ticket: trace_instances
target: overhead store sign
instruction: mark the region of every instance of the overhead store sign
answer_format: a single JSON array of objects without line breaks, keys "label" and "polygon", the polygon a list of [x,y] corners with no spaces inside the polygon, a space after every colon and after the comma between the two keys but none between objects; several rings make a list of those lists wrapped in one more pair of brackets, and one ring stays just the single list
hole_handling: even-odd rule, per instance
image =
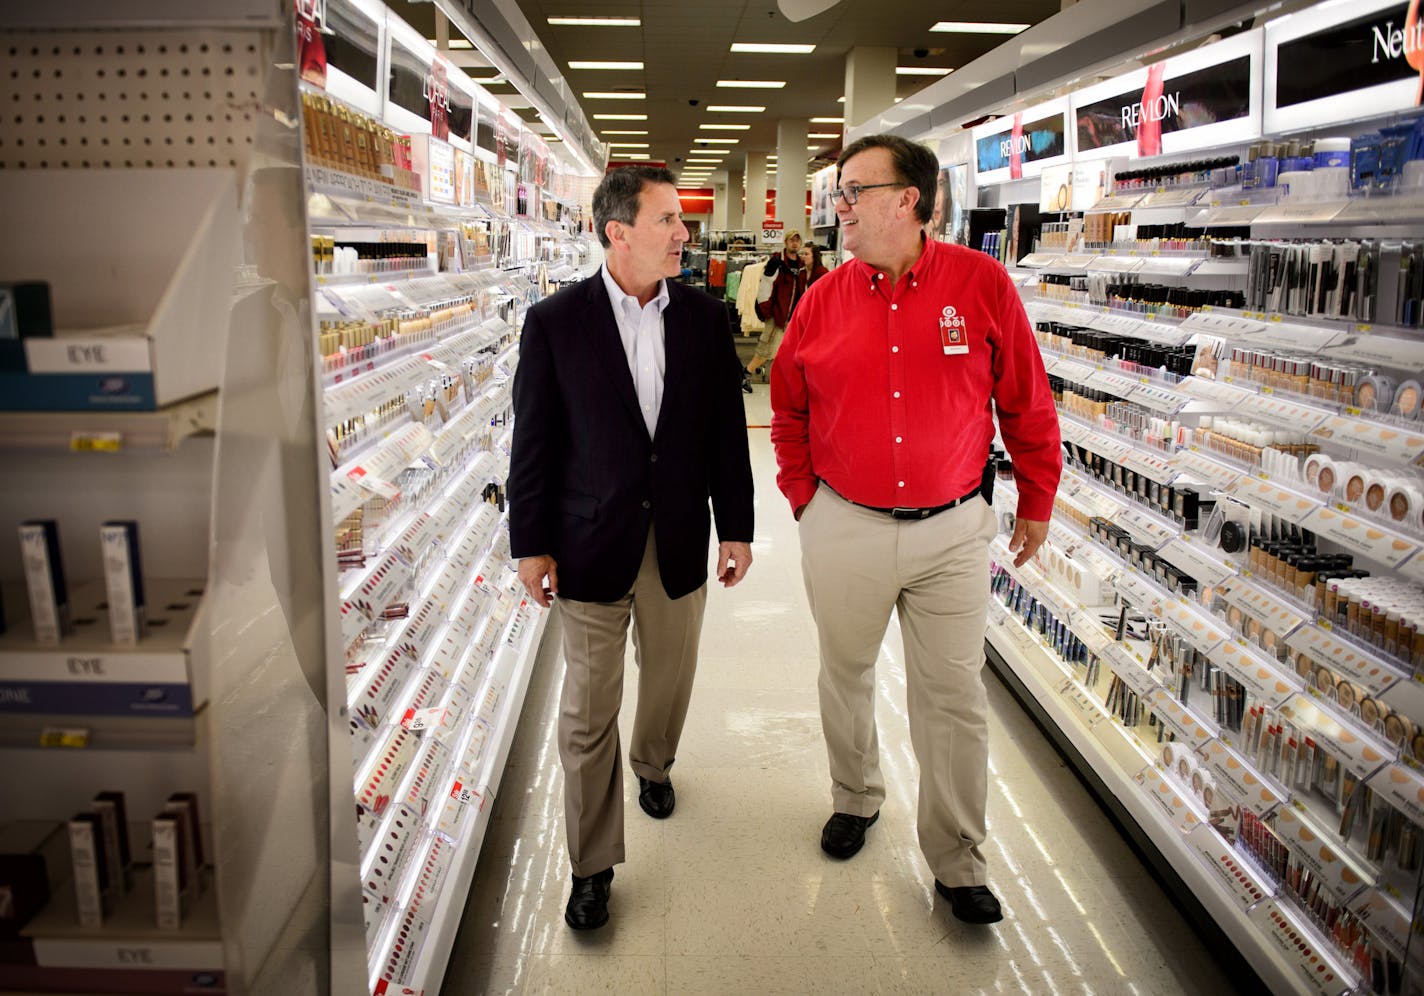
[{"label": "overhead store sign", "polygon": [[1256,139],[1261,135],[1261,91],[1254,81],[1259,79],[1263,33],[1258,29],[1080,90],[1071,96],[1078,158],[1089,159],[1124,155],[1144,157],[1178,153]]},{"label": "overhead store sign", "polygon": [[1067,132],[1067,97],[1054,100],[974,128],[972,132],[975,146],[977,180],[981,183],[992,183],[1037,176],[1044,167],[1068,161]]},{"label": "overhead store sign", "polygon": [[1409,24],[1410,2],[1361,0],[1352,3],[1319,5],[1270,22],[1265,28],[1265,130],[1275,132],[1358,120],[1366,110],[1372,117],[1419,106],[1424,78],[1424,31],[1418,23]]},{"label": "overhead store sign", "polygon": [[437,55],[420,53],[392,35],[388,59],[388,105],[399,108],[428,123],[431,135],[449,141],[458,140],[469,147],[474,119],[474,97],[461,87],[451,85],[451,72],[444,60]]}]

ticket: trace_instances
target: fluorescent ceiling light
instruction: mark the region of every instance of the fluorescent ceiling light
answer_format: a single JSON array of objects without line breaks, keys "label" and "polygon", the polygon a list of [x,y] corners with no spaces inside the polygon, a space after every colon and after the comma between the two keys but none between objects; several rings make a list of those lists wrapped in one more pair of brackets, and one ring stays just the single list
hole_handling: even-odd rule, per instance
[{"label": "fluorescent ceiling light", "polygon": [[650,143],[645,141],[640,142],[614,142],[608,143],[611,148],[648,148]]},{"label": "fluorescent ceiling light", "polygon": [[572,69],[597,70],[641,70],[645,67],[643,61],[571,61],[568,66]]},{"label": "fluorescent ceiling light", "polygon": [[746,124],[732,124],[703,123],[698,126],[703,130],[749,130],[751,126]]},{"label": "fluorescent ceiling light", "polygon": [[807,138],[818,139],[838,139],[842,136],[838,133],[810,133]]},{"label": "fluorescent ceiling light", "polygon": [[[448,39],[448,49],[452,51],[457,50],[470,50],[474,48],[473,44],[467,39],[459,38],[461,39]],[[425,39],[430,45],[438,48],[438,39]]]},{"label": "fluorescent ceiling light", "polygon": [[838,98],[837,102],[842,104],[845,103],[845,98],[846,97],[842,96]]},{"label": "fluorescent ceiling light", "polygon": [[691,155],[706,156],[724,156],[729,154],[729,150],[713,149],[694,149],[689,151]]},{"label": "fluorescent ceiling light", "polygon": [[629,120],[646,121],[648,117],[646,114],[634,113],[625,114],[619,113],[597,113],[592,116],[597,120]]},{"label": "fluorescent ceiling light", "polygon": [[643,100],[647,98],[644,92],[613,91],[594,91],[592,92],[583,92],[582,97],[589,99],[632,100]]},{"label": "fluorescent ceiling light", "polygon": [[647,130],[605,130],[600,133],[607,136],[645,136],[649,134]]},{"label": "fluorescent ceiling light", "polygon": [[819,151],[820,147],[819,145],[807,145],[807,152],[814,152]]},{"label": "fluorescent ceiling light", "polygon": [[904,98],[900,97],[896,97],[895,99],[894,97],[894,103],[898,104],[898,103],[902,102]]},{"label": "fluorescent ceiling light", "polygon": [[813,117],[809,119],[811,123],[828,123],[843,124],[843,117]]},{"label": "fluorescent ceiling light", "polygon": [[719,80],[715,85],[720,88],[776,89],[783,88],[787,85],[785,81],[726,80]]},{"label": "fluorescent ceiling light", "polygon": [[954,70],[948,68],[926,67],[911,67],[897,66],[895,70],[896,74],[902,76],[946,76]]},{"label": "fluorescent ceiling light", "polygon": [[973,22],[939,21],[928,30],[932,32],[951,33],[1016,34],[1028,28],[1029,24],[989,22]]},{"label": "fluorescent ceiling light", "polygon": [[734,53],[800,54],[810,54],[817,47],[813,44],[743,43],[742,43],[732,43],[730,51]]},{"label": "fluorescent ceiling light", "polygon": [[547,23],[551,25],[564,26],[625,26],[638,27],[642,25],[639,17],[596,17],[574,16],[552,16],[547,18]]},{"label": "fluorescent ceiling light", "polygon": [[695,141],[717,144],[727,144],[734,145],[739,143],[742,139],[734,138],[709,138],[699,137]]},{"label": "fluorescent ceiling light", "polygon": [[760,113],[766,110],[766,106],[756,105],[711,105],[706,109],[710,112],[719,113]]},{"label": "fluorescent ceiling light", "polygon": [[775,162],[778,158],[778,154],[767,154],[767,158],[769,162]]}]

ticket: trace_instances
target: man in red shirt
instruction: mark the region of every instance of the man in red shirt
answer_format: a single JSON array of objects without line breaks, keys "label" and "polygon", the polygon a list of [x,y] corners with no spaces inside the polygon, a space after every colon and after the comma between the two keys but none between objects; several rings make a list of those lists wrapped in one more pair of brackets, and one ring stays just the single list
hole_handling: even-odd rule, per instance
[{"label": "man in red shirt", "polygon": [[981,847],[986,837],[987,702],[981,674],[988,593],[988,542],[995,534],[995,518],[980,492],[996,418],[1013,463],[1020,497],[1011,548],[1022,565],[1044,541],[1061,470],[1060,431],[1046,373],[1017,292],[1001,265],[982,253],[928,239],[922,231],[932,212],[938,164],[930,150],[894,135],[861,138],[843,152],[834,199],[845,249],[856,257],[811,286],[798,305],[771,375],[772,433],[779,468],[778,483],[798,519],[806,587],[818,631],[821,661],[819,698],[832,779],[833,814],[822,832],[822,850],[844,860],[859,851],[885,797],[874,716],[874,665],[893,608],[903,631],[911,741],[920,767],[918,830],[920,845],[956,918],[990,924],[1003,916],[988,885]]}]

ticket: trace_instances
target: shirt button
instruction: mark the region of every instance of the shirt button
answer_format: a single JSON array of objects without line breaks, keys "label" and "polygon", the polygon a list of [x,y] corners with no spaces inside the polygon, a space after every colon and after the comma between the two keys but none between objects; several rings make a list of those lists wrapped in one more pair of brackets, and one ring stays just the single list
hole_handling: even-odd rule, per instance
[{"label": "shirt button", "polygon": [[898,305],[896,304],[892,304],[891,306],[891,310],[894,311],[898,310]]},{"label": "shirt button", "polygon": [[651,454],[651,462],[656,463],[658,460],[658,454]]},{"label": "shirt button", "polygon": [[906,487],[905,486],[905,481],[901,481],[897,483],[900,488]]},{"label": "shirt button", "polygon": [[899,347],[897,346],[893,346],[892,349],[892,353],[898,353],[899,351]]},{"label": "shirt button", "polygon": [[642,503],[642,507],[645,509],[651,509],[651,502],[648,500],[644,500]]},{"label": "shirt button", "polygon": [[900,392],[896,391],[897,392],[893,392],[893,397],[897,399],[901,397],[901,396]]},{"label": "shirt button", "polygon": [[900,436],[896,436],[894,441],[898,444],[902,442],[902,437]]},{"label": "shirt button", "polygon": [[917,287],[918,285],[917,281],[912,281],[911,287]]}]

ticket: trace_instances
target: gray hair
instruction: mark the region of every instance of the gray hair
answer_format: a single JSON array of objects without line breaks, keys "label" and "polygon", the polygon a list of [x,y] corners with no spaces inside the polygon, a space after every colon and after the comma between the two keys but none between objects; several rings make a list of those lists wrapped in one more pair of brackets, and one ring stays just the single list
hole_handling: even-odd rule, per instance
[{"label": "gray hair", "polygon": [[600,183],[594,194],[592,203],[595,230],[602,246],[607,249],[611,245],[606,232],[607,222],[614,221],[630,225],[635,223],[640,205],[640,194],[645,186],[664,183],[676,186],[675,176],[667,168],[648,166],[626,166],[609,172]]}]

